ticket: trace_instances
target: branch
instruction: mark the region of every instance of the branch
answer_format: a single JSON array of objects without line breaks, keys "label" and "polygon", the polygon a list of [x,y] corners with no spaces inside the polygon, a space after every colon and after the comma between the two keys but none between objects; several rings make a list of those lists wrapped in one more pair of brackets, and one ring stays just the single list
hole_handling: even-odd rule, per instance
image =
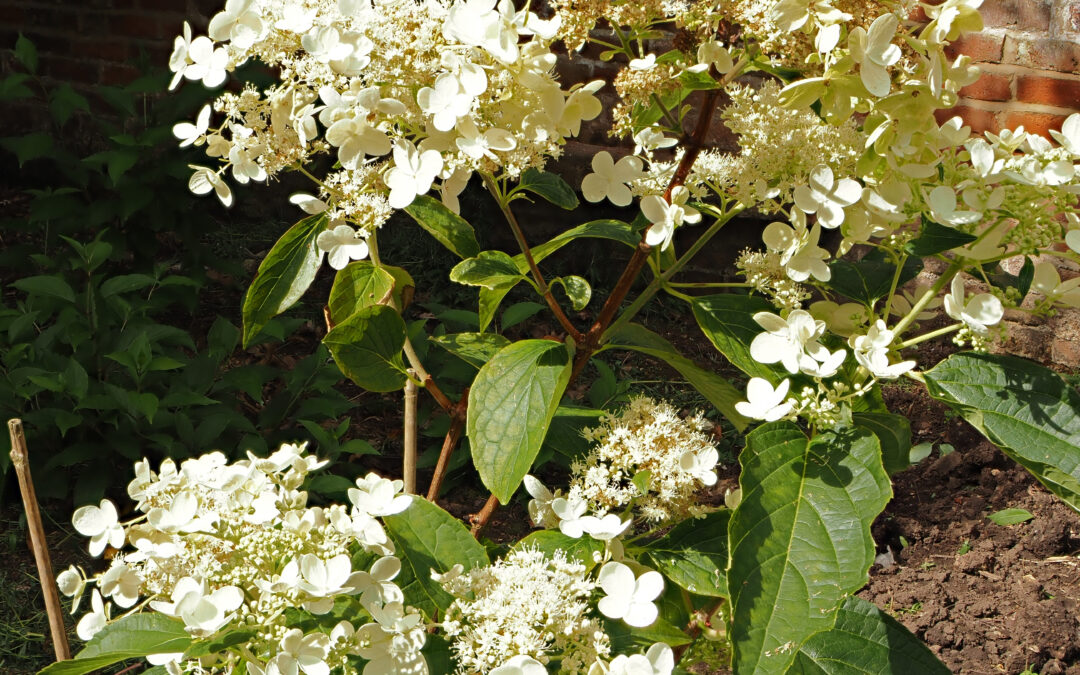
[{"label": "branch", "polygon": [[447,410],[451,418],[451,423],[443,443],[434,473],[432,477],[427,496],[428,501],[435,502],[442,484],[446,476],[449,460],[462,435],[466,421],[468,398],[468,388],[466,388],[457,404],[451,405]]}]

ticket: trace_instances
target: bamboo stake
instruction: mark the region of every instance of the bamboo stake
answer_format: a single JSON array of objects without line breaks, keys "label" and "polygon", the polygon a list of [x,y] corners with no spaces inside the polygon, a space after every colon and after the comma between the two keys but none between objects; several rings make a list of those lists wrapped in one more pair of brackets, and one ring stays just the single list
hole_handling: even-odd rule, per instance
[{"label": "bamboo stake", "polygon": [[415,494],[416,490],[417,431],[417,400],[418,390],[415,380],[415,371],[410,370],[409,376],[405,383],[404,396],[403,470],[404,492],[408,494]]},{"label": "bamboo stake", "polygon": [[36,496],[29,467],[27,447],[21,421],[18,417],[8,420],[8,426],[12,448],[10,454],[17,477],[27,518],[31,547],[35,560],[46,606],[55,654],[57,661],[69,660],[71,656],[63,615]]}]

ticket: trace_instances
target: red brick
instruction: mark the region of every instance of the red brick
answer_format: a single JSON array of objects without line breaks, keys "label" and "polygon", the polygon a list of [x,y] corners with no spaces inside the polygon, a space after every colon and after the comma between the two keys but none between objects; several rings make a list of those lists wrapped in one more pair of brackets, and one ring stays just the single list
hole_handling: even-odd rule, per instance
[{"label": "red brick", "polygon": [[1037,69],[1064,72],[1080,73],[1080,44],[1067,40],[1060,40],[1048,38],[1029,40],[1008,36],[1003,54],[1002,60],[1007,63],[1014,63]]},{"label": "red brick", "polygon": [[950,58],[954,58],[960,54],[964,54],[979,62],[1001,62],[1003,52],[1004,36],[996,36],[984,33],[973,33],[964,36],[949,45],[945,51]]},{"label": "red brick", "polygon": [[94,39],[76,43],[73,49],[74,53],[89,59],[95,59],[114,62],[126,61],[132,55],[127,41],[114,40]]},{"label": "red brick", "polygon": [[24,28],[37,27],[54,32],[77,29],[77,15],[70,11],[40,7],[33,7],[25,9],[24,16],[26,21]]},{"label": "red brick", "polygon": [[1011,83],[1011,77],[995,73],[984,72],[976,82],[961,89],[958,93],[963,98],[1000,102],[1012,100]]},{"label": "red brick", "polygon": [[1014,111],[1007,114],[1005,120],[1005,127],[1012,129],[1022,125],[1027,132],[1038,134],[1048,138],[1050,129],[1060,130],[1066,116],[1049,113],[1021,112]]},{"label": "red brick", "polygon": [[110,16],[102,12],[83,12],[79,14],[78,21],[79,31],[83,37],[97,39],[103,41],[109,41],[113,36],[110,30]]},{"label": "red brick", "polygon": [[1022,30],[1039,31],[1049,31],[1051,16],[1051,8],[1049,3],[1038,0],[987,0],[981,6],[979,10],[987,26],[996,27],[1014,27]]},{"label": "red brick", "polygon": [[140,75],[139,71],[134,66],[119,64],[103,64],[100,80],[100,84],[111,86],[124,86],[130,83]]},{"label": "red brick", "polygon": [[114,35],[145,40],[154,40],[164,37],[160,32],[158,20],[154,16],[137,14],[123,14],[112,17],[110,24],[111,31]]},{"label": "red brick", "polygon": [[935,116],[940,124],[957,115],[962,117],[966,125],[970,126],[975,133],[983,133],[987,131],[995,132],[1001,128],[997,118],[997,112],[963,105],[959,105],[950,109],[943,109],[935,112]]},{"label": "red brick", "polygon": [[98,74],[97,66],[83,60],[61,57],[50,54],[46,54],[41,56],[41,65],[40,70],[43,75],[59,80],[71,82],[88,83],[96,82]]},{"label": "red brick", "polygon": [[1080,110],[1080,79],[1046,77],[1039,75],[1026,75],[1019,78],[1017,82],[1017,100],[1024,102],[1036,103],[1076,109]]}]

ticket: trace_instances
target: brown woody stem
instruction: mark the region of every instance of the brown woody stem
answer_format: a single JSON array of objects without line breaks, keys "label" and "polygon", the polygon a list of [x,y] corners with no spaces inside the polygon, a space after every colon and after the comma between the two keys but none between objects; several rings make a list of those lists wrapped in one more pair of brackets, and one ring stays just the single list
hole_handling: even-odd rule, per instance
[{"label": "brown woody stem", "polygon": [[499,505],[498,499],[492,494],[479,512],[472,517],[472,525],[471,532],[476,538],[482,529],[490,519],[496,509]]},{"label": "brown woody stem", "polygon": [[486,185],[498,204],[513,233],[529,267],[531,275],[540,293],[567,334],[573,337],[575,341],[580,341],[584,336],[570,321],[556,299],[537,265],[521,228],[507,201],[492,177],[485,174],[484,179]]},{"label": "brown woody stem", "polygon": [[458,403],[450,405],[447,409],[451,420],[450,427],[445,437],[427,495],[428,501],[435,502],[442,484],[446,476],[449,460],[459,441],[464,430],[468,400],[468,389],[466,389]]}]

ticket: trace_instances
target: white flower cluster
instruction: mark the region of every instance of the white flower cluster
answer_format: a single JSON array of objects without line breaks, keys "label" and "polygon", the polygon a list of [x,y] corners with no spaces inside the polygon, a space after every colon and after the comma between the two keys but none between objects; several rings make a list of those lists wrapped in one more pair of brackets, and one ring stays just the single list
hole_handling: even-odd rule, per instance
[{"label": "white flower cluster", "polygon": [[715,484],[718,453],[704,432],[712,426],[700,414],[684,420],[669,403],[636,396],[618,416],[607,415],[598,427],[584,430],[585,438],[594,444],[588,455],[573,462],[569,491],[564,496],[560,489],[553,494],[532,476],[526,476],[526,488],[533,497],[528,508],[535,525],[549,528],[556,527],[569,536],[578,537],[584,532],[599,540],[611,540],[629,528],[635,514],[654,525],[668,525],[705,512],[699,501],[699,490]]},{"label": "white flower cluster", "polygon": [[[140,515],[127,523],[119,523],[116,507],[108,500],[76,510],[72,520],[77,531],[90,538],[90,553],[100,556],[107,545],[117,550],[107,571],[90,579],[73,566],[57,577],[61,591],[72,598],[75,612],[88,585],[92,584],[91,611],[78,622],[78,637],[88,641],[110,621],[111,606],[130,611],[151,610],[180,619],[193,638],[205,638],[237,628],[252,632],[246,642],[186,661],[181,653],[151,655],[150,662],[165,665],[170,673],[232,672],[243,661],[248,675],[296,674],[298,666],[308,675],[327,674],[331,668],[355,673],[350,656],[366,658],[365,675],[427,674],[427,667],[420,650],[426,639],[421,615],[404,606],[402,591],[393,581],[402,566],[378,518],[406,510],[411,498],[400,494],[402,483],[367,474],[348,493],[353,506],[306,507],[307,494],[299,489],[308,473],[326,463],[304,453],[304,446],[286,444],[267,458],[250,457],[230,464],[222,453],[214,452],[177,464],[166,459],[155,473],[145,459],[135,465],[136,478],[127,487]],[[311,615],[326,615],[341,598],[355,603],[354,619],[342,619],[327,632],[291,624],[286,609],[301,608]]]},{"label": "white flower cluster", "polygon": [[553,656],[560,656],[558,672],[584,673],[610,652],[610,640],[598,620],[590,615],[590,599],[598,584],[589,577],[586,565],[568,560],[561,550],[549,558],[537,549],[520,548],[489,566],[476,568],[462,575],[459,567],[441,577],[442,586],[456,598],[448,610],[442,625],[452,644],[460,674],[531,673],[522,662],[528,659],[547,665]]},{"label": "white flower cluster", "polygon": [[213,106],[222,117],[214,124],[207,106],[194,122],[177,125],[175,132],[184,145],[206,146],[207,155],[221,164],[216,168],[197,166],[189,187],[198,194],[215,191],[224,204],[230,205],[233,197],[224,177],[228,170],[236,182],[262,181],[284,170],[301,169],[318,154],[329,154],[341,169],[318,179],[325,209],[337,228],[349,221],[367,236],[391,214],[436,187],[446,204],[456,210],[456,198],[473,172],[517,177],[526,168],[543,166],[546,157],[558,156],[567,137],[577,134],[583,121],[597,117],[602,107],[594,95],[602,81],[562,89],[554,76],[555,57],[550,48],[559,22],[545,22],[527,10],[518,10],[507,0],[358,0],[231,0],[211,22],[208,35],[193,39],[187,24],[170,60],[175,86],[183,79],[198,79],[211,88],[224,82],[227,72],[253,59],[277,69],[280,82],[261,91],[249,85],[240,93],[221,94]]}]

